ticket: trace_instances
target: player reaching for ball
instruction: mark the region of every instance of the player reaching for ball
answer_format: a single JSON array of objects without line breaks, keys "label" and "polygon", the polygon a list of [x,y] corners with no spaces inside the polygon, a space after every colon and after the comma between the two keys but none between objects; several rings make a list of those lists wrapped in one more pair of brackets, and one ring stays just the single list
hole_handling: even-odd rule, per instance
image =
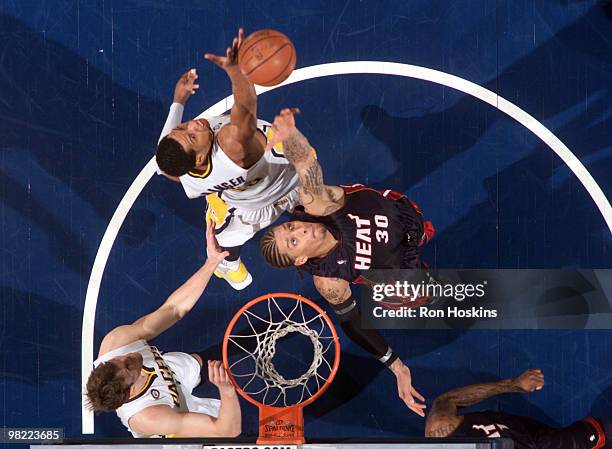
[{"label": "player reaching for ball", "polygon": [[436,399],[427,417],[425,433],[427,437],[441,438],[450,437],[470,437],[509,438],[513,440],[515,449],[612,449],[612,425],[607,421],[591,418],[584,419],[562,428],[553,428],[530,418],[508,414],[496,411],[484,411],[459,414],[458,408],[469,407],[494,396],[506,393],[531,393],[544,387],[544,376],[540,369],[529,369],[517,378],[464,386],[443,394]]},{"label": "player reaching for ball", "polygon": [[189,198],[207,197],[206,219],[215,221],[217,240],[230,255],[216,269],[215,275],[224,278],[234,288],[240,290],[252,283],[252,277],[240,259],[241,246],[259,230],[270,225],[285,211],[292,211],[299,199],[296,190],[298,179],[295,171],[278,146],[275,151],[265,151],[271,125],[256,118],[257,98],[253,84],[241,70],[238,63],[238,51],[244,39],[244,34],[241,28],[223,57],[206,53],[205,58],[224,70],[231,80],[234,103],[230,114],[206,119],[196,119],[181,123],[185,104],[199,87],[195,68],[187,72],[177,81],[173,102],[156,150],[156,159],[160,173],[173,180],[181,183]]},{"label": "player reaching for ball", "polygon": [[[97,359],[87,382],[87,395],[90,406],[96,412],[115,411],[123,423],[135,437],[153,437],[165,435],[175,435],[187,437],[235,437],[241,433],[241,411],[235,390],[221,362],[205,360],[204,353],[161,352],[147,342],[171,327],[188,313],[201,297],[215,269],[228,254],[219,248],[214,236],[214,225],[208,222],[206,235],[209,255],[203,266],[180,287],[156,310],[129,324],[116,327],[103,338]],[[207,379],[218,388],[221,400],[201,398],[192,395],[192,390]]]},{"label": "player reaching for ball", "polygon": [[315,287],[332,306],[345,333],[355,342],[371,353],[396,374],[399,394],[410,409],[424,417],[424,405],[416,401],[425,399],[412,387],[410,371],[394,353],[381,335],[374,330],[361,328],[360,315],[349,284],[361,282],[369,269],[398,268],[416,268],[421,266],[419,256],[421,247],[434,236],[433,225],[424,219],[417,205],[401,194],[390,190],[380,191],[359,185],[345,187],[324,185],[321,166],[311,152],[308,141],[295,126],[294,114],[297,110],[284,109],[274,120],[273,137],[268,145],[282,140],[285,156],[295,167],[300,179],[299,193],[302,205],[295,208],[293,219],[282,225],[269,229],[262,238],[260,244],[263,257],[274,267],[296,267],[312,274]]}]

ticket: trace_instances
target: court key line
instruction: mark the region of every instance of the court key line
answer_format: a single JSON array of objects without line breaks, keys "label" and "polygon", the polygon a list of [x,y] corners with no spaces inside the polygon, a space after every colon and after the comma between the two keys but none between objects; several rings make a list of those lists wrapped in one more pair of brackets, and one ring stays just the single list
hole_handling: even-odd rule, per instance
[{"label": "court key line", "polygon": [[[279,85],[271,87],[255,87],[258,95],[280,87],[306,80],[333,75],[360,74],[393,75],[419,79],[443,85],[463,92],[479,99],[495,107],[505,113],[530,130],[553,150],[571,170],[589,193],[602,215],[612,234],[612,208],[603,191],[581,162],[562,141],[536,119],[506,99],[483,87],[462,78],[443,72],[423,67],[406,64],[380,61],[347,61],[311,66],[295,70],[289,78]],[[94,324],[97,301],[104,270],[115,239],[129,211],[137,198],[156,171],[155,157],[151,158],[133,182],[123,197],[111,219],[100,244],[92,269],[85,300],[82,331],[82,386],[83,392],[92,367],[94,358],[93,344]],[[220,115],[230,109],[234,103],[231,95],[212,106],[197,117]],[[90,434],[94,432],[94,413],[88,409],[83,395],[82,404],[82,434]]]}]

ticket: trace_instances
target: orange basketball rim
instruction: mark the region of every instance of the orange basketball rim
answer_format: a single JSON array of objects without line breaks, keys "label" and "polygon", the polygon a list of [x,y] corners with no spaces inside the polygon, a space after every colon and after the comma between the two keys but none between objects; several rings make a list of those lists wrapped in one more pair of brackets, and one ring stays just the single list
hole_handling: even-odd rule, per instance
[{"label": "orange basketball rim", "polygon": [[[243,398],[259,408],[259,436],[256,444],[301,444],[305,443],[303,408],[316,400],[327,390],[336,375],[340,361],[340,345],[335,327],[325,311],[313,301],[298,295],[289,293],[270,293],[251,300],[237,311],[229,323],[223,339],[223,362],[232,383]],[[313,343],[313,360],[306,372],[295,379],[285,379],[275,368],[272,360],[276,354],[276,345],[279,339],[298,332]],[[236,361],[230,363],[230,346],[235,346],[238,352],[244,354]],[[253,372],[239,373],[241,365],[252,366]],[[247,329],[246,333],[234,328],[240,322]],[[262,309],[265,316],[259,316],[256,309]]]}]

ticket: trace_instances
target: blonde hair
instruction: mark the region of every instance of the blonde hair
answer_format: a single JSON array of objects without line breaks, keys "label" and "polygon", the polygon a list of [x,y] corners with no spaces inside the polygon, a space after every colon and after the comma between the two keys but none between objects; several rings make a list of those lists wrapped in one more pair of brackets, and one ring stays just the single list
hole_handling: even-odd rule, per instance
[{"label": "blonde hair", "polygon": [[109,361],[101,364],[92,371],[86,385],[88,404],[90,408],[97,412],[105,412],[114,411],[129,400],[130,390],[130,385],[126,383],[124,379],[118,376],[119,371],[115,365]]}]

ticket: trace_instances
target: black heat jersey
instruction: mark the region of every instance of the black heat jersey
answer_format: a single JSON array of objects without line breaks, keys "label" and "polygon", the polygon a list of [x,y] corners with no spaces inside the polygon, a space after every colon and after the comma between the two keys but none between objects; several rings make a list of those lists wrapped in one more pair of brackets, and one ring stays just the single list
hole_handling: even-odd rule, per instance
[{"label": "black heat jersey", "polygon": [[295,208],[294,220],[323,223],[340,243],[327,256],[320,258],[312,258],[299,268],[317,276],[341,278],[351,282],[356,282],[363,271],[371,269],[400,268],[420,268],[419,258],[420,248],[429,238],[433,237],[433,227],[430,222],[425,222],[417,206],[404,195],[390,190],[380,191],[361,185],[343,186],[345,194],[345,204],[341,209],[328,216],[316,217],[306,214],[302,208]]},{"label": "black heat jersey", "polygon": [[606,439],[602,425],[599,421],[591,418],[576,422],[566,427],[560,428],[551,428],[535,420],[526,417],[518,416],[492,411],[482,411],[484,412],[465,413],[462,424],[449,436],[454,437],[486,437],[495,438],[503,437],[513,439],[515,449],[598,449],[606,447]]}]

